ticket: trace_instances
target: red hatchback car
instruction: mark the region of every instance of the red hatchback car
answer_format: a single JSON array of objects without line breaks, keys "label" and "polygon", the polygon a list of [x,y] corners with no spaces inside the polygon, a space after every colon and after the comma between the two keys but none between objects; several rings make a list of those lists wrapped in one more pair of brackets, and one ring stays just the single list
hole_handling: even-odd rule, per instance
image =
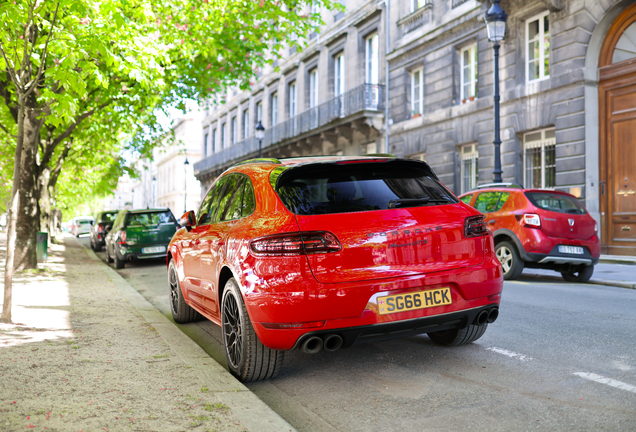
[{"label": "red hatchback car", "polygon": [[284,159],[258,159],[237,164],[222,174],[209,189],[197,213],[187,212],[181,219],[182,226],[169,245],[167,258],[172,312],[175,322],[184,323],[204,317],[221,326],[226,357],[231,373],[244,382],[272,378],[280,371],[284,350],[299,349],[308,353],[336,350],[360,343],[427,333],[434,342],[443,345],[459,345],[476,341],[497,317],[503,283],[501,266],[495,255],[493,237],[486,228],[483,215],[456,199],[424,162],[382,156],[364,157],[327,157]]},{"label": "red hatchback car", "polygon": [[516,184],[502,183],[483,185],[477,190],[461,195],[460,199],[485,214],[488,228],[493,232],[497,256],[501,263],[504,271],[504,279],[510,280],[518,278],[525,267],[550,269],[560,272],[565,280],[573,282],[587,282],[592,276],[595,264],[600,260],[600,243],[597,224],[576,197],[567,193],[553,190],[525,189]]}]

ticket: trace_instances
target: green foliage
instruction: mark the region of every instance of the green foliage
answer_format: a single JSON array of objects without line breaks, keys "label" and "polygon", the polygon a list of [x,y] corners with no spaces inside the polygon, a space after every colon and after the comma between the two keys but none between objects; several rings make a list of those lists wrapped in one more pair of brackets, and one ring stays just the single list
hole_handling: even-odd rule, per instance
[{"label": "green foliage", "polygon": [[[204,100],[233,84],[247,90],[254,75],[265,63],[271,63],[281,50],[284,42],[297,46],[320,21],[320,17],[301,13],[312,4],[306,0],[255,1],[233,0],[74,0],[41,1],[31,0],[0,2],[0,95],[6,104],[0,108],[0,173],[3,179],[11,178],[13,155],[10,150],[15,138],[17,111],[16,85],[37,81],[35,107],[41,119],[39,158],[41,167],[64,168],[57,189],[59,204],[72,208],[88,198],[103,195],[115,187],[117,179],[124,169],[122,160],[115,155],[127,149],[149,157],[153,147],[166,132],[159,120],[159,113],[175,107],[183,109],[188,99]],[[0,208],[1,212],[8,185],[0,183]],[[320,0],[321,4],[331,9],[342,6],[329,0]]]}]

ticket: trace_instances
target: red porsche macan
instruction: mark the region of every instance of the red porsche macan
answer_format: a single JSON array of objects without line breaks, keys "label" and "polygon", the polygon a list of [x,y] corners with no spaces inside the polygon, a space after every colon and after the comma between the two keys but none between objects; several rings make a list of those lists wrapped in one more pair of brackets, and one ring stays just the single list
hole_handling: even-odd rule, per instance
[{"label": "red porsche macan", "polygon": [[272,378],[279,373],[285,350],[298,349],[308,353],[335,351],[352,345],[426,333],[437,345],[459,345],[476,341],[497,317],[503,283],[501,266],[495,255],[493,237],[484,222],[484,216],[455,197],[424,162],[384,156],[322,157],[287,159],[258,159],[237,164],[222,174],[209,189],[197,213],[187,212],[181,219],[181,226],[169,245],[167,259],[173,320],[184,324],[204,317],[221,326],[227,361],[231,372],[243,382]]}]

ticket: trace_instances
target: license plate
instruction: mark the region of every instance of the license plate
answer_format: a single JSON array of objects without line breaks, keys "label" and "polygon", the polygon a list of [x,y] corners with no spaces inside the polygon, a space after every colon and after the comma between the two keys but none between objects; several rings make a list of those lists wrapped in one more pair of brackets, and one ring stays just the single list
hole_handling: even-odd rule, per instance
[{"label": "license plate", "polygon": [[387,314],[407,311],[452,304],[452,300],[450,288],[446,287],[445,288],[393,295],[381,297],[377,298],[378,304],[378,309],[380,314]]},{"label": "license plate", "polygon": [[166,251],[164,246],[158,246],[156,247],[150,247],[142,248],[142,253],[158,253]]},{"label": "license plate", "polygon": [[579,254],[584,254],[584,250],[583,247],[561,245],[560,245],[559,245],[558,249],[560,253]]}]

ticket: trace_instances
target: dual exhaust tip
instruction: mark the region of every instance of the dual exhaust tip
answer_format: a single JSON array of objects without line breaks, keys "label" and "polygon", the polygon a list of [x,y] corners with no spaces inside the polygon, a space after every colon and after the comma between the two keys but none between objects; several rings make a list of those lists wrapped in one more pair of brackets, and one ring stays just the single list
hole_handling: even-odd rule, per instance
[{"label": "dual exhaust tip", "polygon": [[341,336],[337,334],[330,334],[323,337],[313,336],[306,339],[301,345],[300,349],[304,352],[310,354],[315,354],[321,351],[323,348],[327,351],[332,352],[336,351],[341,348],[343,344],[343,340]]},{"label": "dual exhaust tip", "polygon": [[474,322],[475,325],[483,325],[487,323],[491,323],[495,322],[498,317],[499,312],[497,307],[492,307],[494,308],[484,310],[479,313],[475,319]]}]

